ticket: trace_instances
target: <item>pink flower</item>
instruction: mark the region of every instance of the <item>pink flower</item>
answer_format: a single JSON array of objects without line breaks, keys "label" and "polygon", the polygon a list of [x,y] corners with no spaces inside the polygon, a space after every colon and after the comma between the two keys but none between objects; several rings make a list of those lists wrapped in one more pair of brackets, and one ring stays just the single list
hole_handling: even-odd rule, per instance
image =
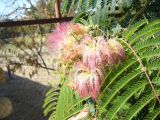
[{"label": "pink flower", "polygon": [[104,80],[103,75],[103,73],[99,70],[101,69],[96,68],[93,70],[88,70],[90,69],[86,67],[88,66],[83,65],[79,65],[76,72],[75,77],[75,84],[77,93],[81,96],[80,97],[84,98],[89,97],[93,97],[91,98],[96,99],[98,97],[100,89],[100,86],[103,80]]},{"label": "pink flower", "polygon": [[[83,39],[84,49],[82,54],[83,56],[83,63],[84,63],[91,69],[93,69],[97,67],[103,69],[104,65],[105,67],[106,61],[106,55],[104,50],[107,50],[107,43],[105,39],[103,37],[93,38],[89,36],[87,36]],[[109,52],[109,49],[108,50]]]},{"label": "pink flower", "polygon": [[76,65],[75,70],[76,70],[75,74],[75,78],[73,82],[72,80],[67,86],[76,91],[82,98],[91,97],[95,100],[96,100],[99,94],[100,88],[101,85],[104,79],[104,74],[105,66],[108,65],[112,65],[123,59],[125,55],[125,52],[121,44],[114,39],[107,40],[102,36],[97,37],[93,37],[88,34],[88,28],[80,24],[64,23],[56,27],[55,32],[50,35],[48,39],[49,46],[56,52],[54,53],[58,53],[57,58],[58,61],[59,59],[59,64],[61,65],[62,69],[66,74],[66,75],[70,74],[71,71],[75,71],[73,65],[78,61],[79,61]]},{"label": "pink flower", "polygon": [[69,23],[63,23],[59,25],[58,25],[55,30],[48,38],[48,43],[49,47],[56,51],[58,51],[63,48],[64,42],[66,39],[68,35],[68,27]]},{"label": "pink flower", "polygon": [[69,61],[73,63],[73,64],[76,63],[76,62],[81,60],[82,50],[82,48],[80,47],[81,46],[76,43],[75,43],[73,44],[71,45],[73,46],[66,46],[66,48],[62,49],[62,51],[60,55],[62,55],[60,57],[60,61],[62,61],[64,63],[68,63]]},{"label": "pink flower", "polygon": [[65,62],[71,60],[75,60],[79,55],[80,53],[81,55],[81,49],[83,48],[79,49],[80,48],[78,44],[79,41],[78,40],[81,35],[81,37],[87,32],[87,28],[84,26],[80,24],[67,23],[63,23],[59,25],[58,25],[53,33],[49,36],[48,41],[49,47],[54,50],[54,52],[58,54],[59,61],[60,60],[61,60]]},{"label": "pink flower", "polygon": [[[88,30],[86,29],[88,28],[80,24],[76,23],[77,24],[69,23],[63,23],[57,26],[56,27],[55,31],[48,37],[48,40],[49,46],[55,50],[57,50],[58,48],[58,50],[63,48],[67,43],[70,44],[70,42],[75,38],[71,38],[72,34],[72,33],[78,35],[85,35],[83,34],[87,33]],[[73,36],[76,37],[78,36]]]},{"label": "pink flower", "polygon": [[70,28],[71,32],[77,35],[86,35],[84,34],[88,33],[88,27],[85,26],[78,23],[74,24],[70,24]]},{"label": "pink flower", "polygon": [[108,57],[108,64],[111,65],[116,63],[121,60],[125,57],[125,52],[123,47],[119,42],[114,39],[109,39],[107,42],[108,46],[110,50],[111,52],[112,50],[111,56]]}]

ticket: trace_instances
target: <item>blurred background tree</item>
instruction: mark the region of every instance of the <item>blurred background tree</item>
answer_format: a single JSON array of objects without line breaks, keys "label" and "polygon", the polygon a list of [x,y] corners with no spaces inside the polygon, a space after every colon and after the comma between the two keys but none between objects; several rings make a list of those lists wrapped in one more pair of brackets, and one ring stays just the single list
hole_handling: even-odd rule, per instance
[{"label": "blurred background tree", "polygon": [[[47,67],[45,59],[43,57],[42,52],[46,51],[47,48],[46,43],[47,35],[53,30],[54,24],[48,24],[44,25],[34,25],[30,26],[10,27],[1,27],[0,30],[0,52],[1,54],[0,59],[5,59],[4,62],[9,71],[16,72],[14,71],[19,70],[25,65],[29,65],[35,67],[35,69],[30,73],[30,77],[37,73],[37,70],[39,67],[47,70],[53,70],[53,68]],[[2,13],[0,21],[5,21],[26,20],[32,20],[41,19],[52,18],[55,16],[54,13],[54,4],[55,0],[37,0],[35,1],[31,0],[27,0],[21,5],[21,1],[16,0],[12,0],[12,1],[8,7],[15,6],[13,10],[8,9],[10,10],[6,14]],[[14,57],[15,59],[12,58]]]}]

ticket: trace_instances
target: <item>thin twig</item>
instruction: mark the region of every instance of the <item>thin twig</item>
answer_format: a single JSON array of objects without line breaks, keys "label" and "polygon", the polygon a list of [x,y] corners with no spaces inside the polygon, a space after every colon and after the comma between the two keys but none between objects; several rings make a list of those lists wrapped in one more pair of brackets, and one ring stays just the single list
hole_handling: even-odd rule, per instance
[{"label": "thin twig", "polygon": [[[39,56],[44,66],[47,67],[47,65],[41,54],[43,45],[43,41],[42,43],[43,39],[43,35],[41,34],[43,34],[42,29],[42,27],[39,23],[39,26],[41,38],[39,50],[37,48],[37,53]],[[47,72],[49,73],[48,69]]]},{"label": "thin twig", "polygon": [[125,41],[121,39],[121,41],[127,45],[134,55],[139,63],[141,67],[142,73],[143,71],[145,75],[153,91],[154,96],[156,97],[160,105],[160,98],[158,96],[158,94],[157,94],[155,89],[152,83],[152,81],[149,76],[147,72],[146,68],[143,64],[140,58],[137,54],[136,52],[132,47],[132,46]]},{"label": "thin twig", "polygon": [[32,57],[29,53],[22,48],[17,46],[17,45],[7,41],[8,40],[3,39],[4,42],[11,45],[16,47],[22,51],[27,55],[31,57]]},{"label": "thin twig", "polygon": [[[38,64],[38,68],[39,66],[40,68],[49,70],[54,71],[56,69],[49,67],[43,66],[39,63],[36,64]],[[24,63],[21,63],[13,61],[12,60],[11,64],[19,64],[24,66],[28,66]]]},{"label": "thin twig", "polygon": [[[47,63],[46,65],[45,61],[42,56],[40,52],[37,52],[37,53],[42,61],[44,66],[47,68]],[[47,71],[48,73],[50,72],[48,71]]]}]

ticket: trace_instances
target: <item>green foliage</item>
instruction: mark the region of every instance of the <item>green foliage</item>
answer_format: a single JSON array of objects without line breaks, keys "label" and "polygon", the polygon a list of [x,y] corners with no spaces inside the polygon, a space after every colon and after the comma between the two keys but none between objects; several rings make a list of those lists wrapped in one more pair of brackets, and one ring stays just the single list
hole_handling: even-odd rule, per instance
[{"label": "green foliage", "polygon": [[[141,116],[144,120],[145,116],[152,116],[147,114],[149,114],[148,104],[154,99],[158,99],[155,96],[153,91],[148,83],[148,80],[147,80],[143,70],[142,70],[141,66],[138,65],[139,63],[134,55],[130,54],[128,54],[129,58],[116,68],[111,71],[107,78],[106,76],[106,81],[110,82],[103,85],[102,93],[100,97],[100,105],[99,110],[107,109],[106,110],[105,112],[101,111],[99,116],[105,116],[108,120],[117,119],[127,120],[138,119],[139,115],[138,114],[145,109],[146,111],[144,116]],[[158,25],[157,27],[157,31],[153,33],[149,31],[154,31],[155,26],[153,27],[152,28],[153,23],[155,24],[159,24],[159,19],[148,24],[144,24],[147,22],[141,21],[139,22],[129,28],[124,34],[123,38],[131,45],[133,42],[133,38],[139,42],[134,42],[133,48],[141,60],[144,66],[145,66],[148,73],[150,72],[150,78],[155,79],[156,79],[156,75],[153,75],[154,72],[159,70],[160,69],[160,65],[159,58],[158,59],[160,53],[159,44],[159,36],[154,36],[154,34],[156,34],[160,32],[159,28],[160,28]],[[152,115],[153,119],[154,119],[158,117],[159,113],[154,110],[153,117]],[[127,110],[123,110],[125,104],[130,104],[129,108]],[[154,85],[154,88],[156,92],[159,90],[158,86]],[[139,92],[139,97],[135,99],[135,95]],[[129,53],[131,50],[129,48],[125,50]],[[123,111],[123,115],[119,115],[122,113]],[[152,59],[152,62],[148,62],[151,61]],[[145,92],[148,91],[147,93]],[[157,104],[158,106],[158,101]]]},{"label": "green foliage", "polygon": [[153,98],[154,100],[154,96],[152,94],[148,94],[143,96],[141,97],[143,98],[139,99],[133,106],[132,105],[128,111],[128,114],[127,112],[123,119],[126,120],[130,120],[137,115],[138,111],[139,113],[141,109],[142,110]]},{"label": "green foliage", "polygon": [[[75,95],[73,91],[69,88],[67,87],[65,83],[68,81],[67,79],[63,79],[62,81],[64,82],[60,88],[59,85],[56,89],[54,88],[53,88],[46,93],[46,98],[44,102],[43,108],[45,109],[44,112],[45,117],[47,115],[49,116],[49,120],[66,120],[73,115],[77,114],[82,108],[82,102],[85,100],[80,99],[79,96]],[[63,81],[65,80],[65,82]]]},{"label": "green foliage", "polygon": [[[121,30],[121,23],[119,20],[123,19],[126,13],[125,11],[129,10],[129,9],[132,5],[132,1],[134,0],[127,0],[123,1],[119,0],[62,0],[61,10],[62,12],[62,16],[75,16],[74,19],[76,21],[80,19],[78,18],[85,18],[85,19],[89,17],[90,16],[92,16],[93,23],[99,25],[101,29],[105,30],[109,29],[110,30],[112,30],[112,27],[115,32],[114,28],[115,29],[117,29]],[[117,25],[119,25],[119,28],[116,28]]]},{"label": "green foliage", "polygon": [[[123,45],[126,51],[126,59],[121,63],[116,66],[117,67],[112,68],[108,74],[106,74],[105,81],[101,88],[101,92],[99,98],[97,102],[98,120],[104,120],[102,119],[113,120],[125,120],[144,119],[151,120],[158,119],[160,114],[159,109],[159,104],[156,95],[160,95],[160,89],[157,83],[159,83],[157,77],[160,66],[159,58],[160,52],[159,45],[160,47],[160,39],[159,35],[158,35],[160,31],[159,20],[147,23],[149,22],[145,20],[143,20],[128,28],[124,33],[122,38],[117,38]],[[70,111],[67,116],[71,116],[79,111],[73,110],[77,112]],[[145,70],[149,76],[149,78],[153,82],[150,85],[148,78],[146,77]],[[73,105],[72,99],[70,99],[70,108],[71,106],[75,107],[76,101]],[[64,93],[59,94],[71,95],[65,91],[63,91]],[[57,111],[59,109],[55,110],[60,114],[63,110]],[[62,102],[57,103],[61,105],[65,104]],[[135,55],[136,54],[140,60],[140,62]],[[63,100],[59,96],[59,101]],[[126,45],[124,41],[128,41]],[[143,64],[144,68],[139,64]],[[62,120],[60,118],[54,120]],[[156,84],[153,83],[156,79]],[[131,48],[127,46],[130,44]],[[79,103],[80,99],[76,102]],[[151,103],[155,100],[154,104]],[[133,55],[133,49],[135,53]],[[154,88],[151,87],[152,84]]]},{"label": "green foliage", "polygon": [[132,82],[130,86],[132,86],[128,88],[122,95],[117,97],[116,100],[116,101],[110,109],[109,107],[109,111],[108,111],[106,116],[107,116],[108,119],[113,119],[116,114],[121,108],[122,107],[124,106],[127,101],[128,100],[130,100],[128,99],[136,93],[136,92],[146,86],[144,85],[147,85],[147,81],[145,80],[143,81],[138,81],[138,82],[136,81]]},{"label": "green foliage", "polygon": [[[160,37],[160,19],[149,22],[147,19],[141,20],[132,25],[136,20],[145,17],[142,15],[146,15],[145,10],[149,2],[141,0],[124,0],[121,4],[120,0],[87,0],[89,1],[81,0],[63,0],[63,15],[72,15],[73,12],[80,12],[74,17],[74,22],[80,22],[86,25],[97,26],[102,30],[102,35],[108,38],[112,36],[116,37],[122,44],[125,49],[126,53],[126,57],[124,61],[106,71],[105,80],[101,88],[101,92],[99,97],[96,102],[97,120],[144,120],[155,120],[160,118],[160,112],[158,97],[160,94],[159,78],[160,76]],[[69,107],[74,108],[80,103],[79,109],[83,107],[82,101],[80,99]],[[74,115],[79,112],[73,109],[74,110],[69,112],[66,116],[70,116]],[[150,1],[149,8],[153,3],[153,1]],[[67,94],[65,90],[64,93],[59,94]],[[120,14],[120,18],[116,16]],[[62,102],[58,102],[58,104],[62,104]],[[59,114],[63,111],[59,111],[58,110]],[[120,31],[115,29],[121,29]],[[60,119],[54,119],[57,120],[62,120]],[[116,26],[119,25],[119,27]]]},{"label": "green foliage", "polygon": [[160,116],[160,107],[158,107],[156,108],[149,113],[145,118],[145,120],[152,120],[156,119],[159,114]]},{"label": "green foliage", "polygon": [[[147,14],[150,13],[152,11],[152,13],[156,15],[155,16],[154,18],[159,18],[157,14],[159,12],[155,13],[154,13],[154,9],[159,7],[155,5],[157,4],[158,5],[159,4],[158,0],[145,0],[147,1],[141,0],[62,0],[61,10],[62,12],[62,16],[75,16],[74,20],[75,19],[78,19],[84,17],[86,20],[88,16],[92,16],[94,24],[95,24],[99,25],[101,29],[106,30],[104,31],[109,30],[108,32],[111,33],[120,33],[114,31],[120,31],[122,30],[124,26],[125,28],[129,25],[133,24],[135,21],[136,20],[142,19],[144,18],[143,15],[147,16],[147,18],[149,18],[151,17]],[[148,13],[145,12],[145,10],[149,12]],[[152,8],[152,9],[146,9],[148,8]],[[116,27],[119,26],[118,28]]]},{"label": "green foliage", "polygon": [[45,108],[44,113],[44,115],[47,115],[51,112],[53,112],[52,114],[54,115],[55,114],[54,111],[56,110],[56,108],[57,100],[59,95],[59,91],[60,89],[58,85],[57,88],[53,88],[49,90],[46,94],[47,97],[44,102],[46,103],[43,105],[43,108]]}]

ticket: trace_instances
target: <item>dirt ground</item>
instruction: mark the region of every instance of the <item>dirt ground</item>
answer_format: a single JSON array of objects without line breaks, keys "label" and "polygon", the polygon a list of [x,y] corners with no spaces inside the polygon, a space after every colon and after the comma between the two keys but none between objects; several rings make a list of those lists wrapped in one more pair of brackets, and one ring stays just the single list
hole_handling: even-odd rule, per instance
[{"label": "dirt ground", "polygon": [[[25,76],[20,73],[22,72],[19,72],[13,75],[12,73],[12,78],[6,78],[8,79],[6,84],[2,85],[0,85],[0,96],[4,96],[10,98],[11,102],[12,100],[13,108],[13,113],[7,118],[3,120],[47,120],[47,118],[43,116],[43,108],[42,110],[43,100],[44,100],[46,91],[49,89],[48,82],[52,81],[53,84],[58,84],[58,81],[53,81],[53,78],[52,73],[51,71],[49,75],[46,70],[42,69],[39,69],[37,75],[33,76],[33,78],[29,78],[27,75]],[[24,67],[23,69],[27,71],[26,72],[30,70],[32,68],[28,67]]]}]

